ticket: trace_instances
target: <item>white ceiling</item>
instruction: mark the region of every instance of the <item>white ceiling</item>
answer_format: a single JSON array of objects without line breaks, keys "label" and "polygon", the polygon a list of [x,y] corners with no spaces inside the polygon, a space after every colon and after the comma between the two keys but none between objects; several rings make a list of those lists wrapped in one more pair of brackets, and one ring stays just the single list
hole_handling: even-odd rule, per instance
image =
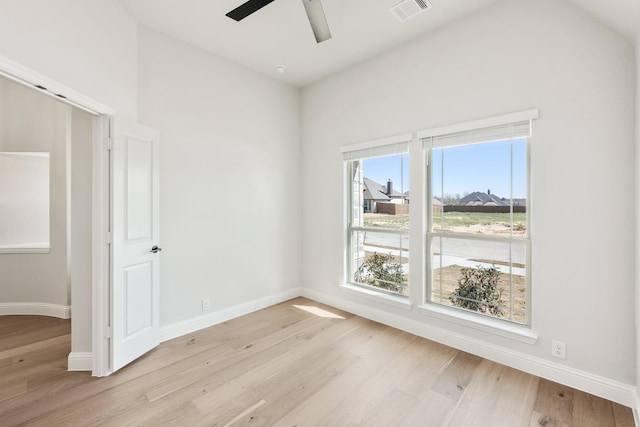
[{"label": "white ceiling", "polygon": [[[316,44],[301,0],[277,0],[240,22],[232,20],[224,15],[246,0],[119,0],[130,13],[142,24],[257,71],[296,86],[301,87],[342,69],[388,50],[418,36],[489,6],[499,0],[430,0],[433,8],[404,23],[399,23],[388,10],[400,0],[321,0],[333,38],[320,44]],[[630,40],[634,40],[640,24],[640,0],[566,0],[587,11]],[[286,72],[280,75],[274,70],[276,65],[286,65]]]}]

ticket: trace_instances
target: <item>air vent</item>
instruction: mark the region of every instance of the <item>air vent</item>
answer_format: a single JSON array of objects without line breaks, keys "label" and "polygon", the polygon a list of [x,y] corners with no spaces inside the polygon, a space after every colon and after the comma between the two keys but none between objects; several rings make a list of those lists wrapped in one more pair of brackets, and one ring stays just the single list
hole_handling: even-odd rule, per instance
[{"label": "air vent", "polygon": [[426,0],[404,0],[391,8],[390,11],[400,22],[404,22],[413,17],[432,8],[432,5]]}]

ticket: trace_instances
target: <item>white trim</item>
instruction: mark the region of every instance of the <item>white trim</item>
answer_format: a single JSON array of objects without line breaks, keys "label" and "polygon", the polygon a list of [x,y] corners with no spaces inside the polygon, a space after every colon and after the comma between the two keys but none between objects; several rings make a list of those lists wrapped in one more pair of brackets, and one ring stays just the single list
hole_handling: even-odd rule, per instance
[{"label": "white trim", "polygon": [[48,247],[44,248],[44,247],[39,248],[35,247],[31,248],[25,247],[18,248],[14,247],[12,248],[6,247],[8,248],[0,248],[0,254],[48,254],[52,250]]},{"label": "white trim", "polygon": [[67,306],[55,304],[32,302],[18,302],[16,303],[0,303],[0,315],[37,315],[55,317],[63,319],[71,319],[71,306]]},{"label": "white trim", "polygon": [[635,404],[632,408],[633,415],[635,424],[636,427],[640,427],[640,411],[639,413],[640,407],[640,395],[638,394],[638,390],[636,390],[636,395]]},{"label": "white trim", "polygon": [[86,352],[71,352],[68,357],[68,371],[92,371],[93,363],[93,357],[92,353]]},{"label": "white trim", "polygon": [[636,404],[636,387],[584,371],[568,367],[558,363],[515,351],[509,348],[488,343],[472,337],[398,315],[345,300],[303,287],[303,296],[396,328],[490,360],[539,377],[545,378],[633,408]]},{"label": "white trim", "polygon": [[92,154],[93,158],[92,181],[92,330],[93,376],[105,376],[109,374],[110,364],[109,354],[110,348],[110,341],[105,333],[106,327],[110,325],[109,310],[110,280],[110,245],[105,237],[110,229],[110,151],[106,149],[104,142],[110,138],[110,119],[106,115],[93,118],[92,131]]},{"label": "white trim", "polygon": [[523,111],[502,115],[461,123],[451,125],[447,125],[428,129],[424,129],[417,132],[418,139],[422,139],[430,137],[444,135],[478,129],[509,124],[522,121],[538,119],[539,117],[539,109],[531,109]]},{"label": "white trim", "polygon": [[175,338],[233,319],[256,311],[277,304],[299,297],[303,293],[302,288],[298,287],[293,289],[240,304],[179,322],[161,327],[160,334],[160,340],[163,342]]},{"label": "white trim", "polygon": [[529,344],[535,344],[538,339],[538,335],[526,326],[509,323],[503,320],[494,319],[484,315],[470,313],[456,308],[452,308],[432,303],[418,306],[418,310],[422,313],[430,317],[450,322],[469,328],[519,341]]},{"label": "white trim", "polygon": [[[65,102],[81,109],[95,115],[103,114],[108,115],[115,115],[115,110],[65,86],[34,71],[15,62],[4,56],[0,55],[0,75],[31,88],[60,101]],[[36,84],[47,89],[45,90],[35,88]],[[58,97],[62,94],[65,98]]]},{"label": "white trim", "polygon": [[406,143],[411,142],[413,138],[411,133],[406,133],[378,139],[345,145],[344,145],[339,148],[342,153],[356,151],[367,149],[380,147],[400,143]]},{"label": "white trim", "polygon": [[412,305],[408,297],[397,296],[380,292],[360,286],[349,284],[341,284],[339,287],[347,292],[361,296],[368,299],[397,307],[409,311],[412,309]]}]

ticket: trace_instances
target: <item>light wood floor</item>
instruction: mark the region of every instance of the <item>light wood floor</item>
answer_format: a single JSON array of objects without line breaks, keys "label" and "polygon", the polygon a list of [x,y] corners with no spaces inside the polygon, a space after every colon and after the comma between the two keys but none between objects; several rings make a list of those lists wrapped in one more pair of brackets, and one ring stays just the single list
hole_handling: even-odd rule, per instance
[{"label": "light wood floor", "polygon": [[266,426],[547,426],[634,426],[630,409],[587,394],[314,302],[300,298],[167,342],[110,377],[93,379],[88,373],[66,373],[66,359],[70,349],[70,321],[43,317],[0,316],[0,426],[29,425],[40,426],[87,425]]}]

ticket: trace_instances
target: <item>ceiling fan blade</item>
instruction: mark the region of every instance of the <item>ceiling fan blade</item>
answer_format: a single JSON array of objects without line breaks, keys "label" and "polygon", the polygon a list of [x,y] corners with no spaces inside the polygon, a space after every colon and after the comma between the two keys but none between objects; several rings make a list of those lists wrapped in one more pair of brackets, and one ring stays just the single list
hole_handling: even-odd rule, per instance
[{"label": "ceiling fan blade", "polygon": [[317,43],[320,43],[329,39],[332,37],[320,0],[302,0]]},{"label": "ceiling fan blade", "polygon": [[228,13],[226,14],[229,18],[239,21],[243,19],[264,7],[275,0],[249,0]]}]

